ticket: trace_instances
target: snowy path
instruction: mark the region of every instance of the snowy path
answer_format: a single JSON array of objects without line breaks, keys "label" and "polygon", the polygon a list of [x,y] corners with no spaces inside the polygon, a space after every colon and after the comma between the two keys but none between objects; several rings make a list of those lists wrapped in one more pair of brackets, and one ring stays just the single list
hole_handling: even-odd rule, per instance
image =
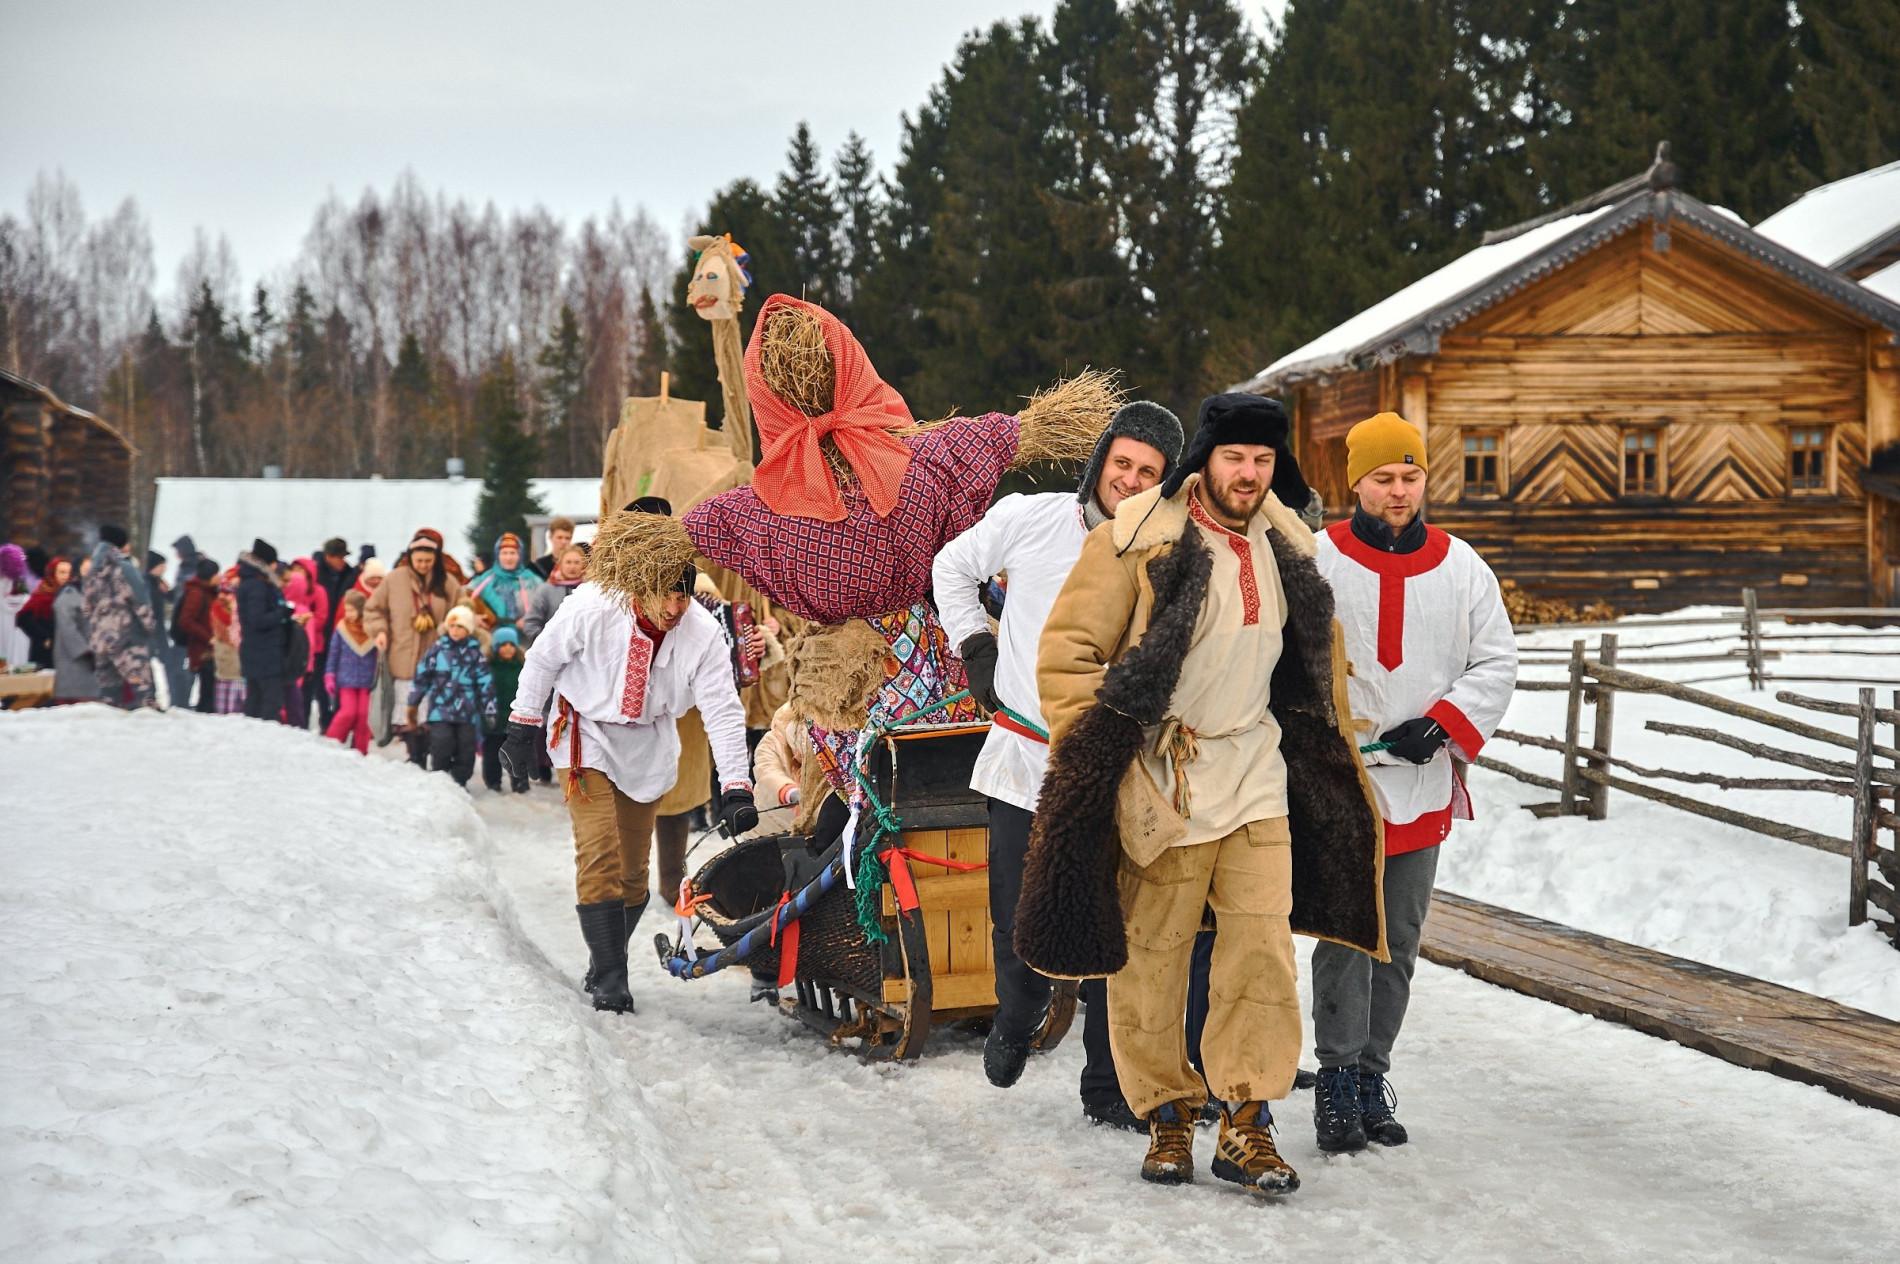
[{"label": "snowy path", "polygon": [[570,841],[557,795],[467,801],[442,780],[263,724],[192,716],[120,716],[93,709],[0,718],[0,790],[9,806],[0,849],[0,1258],[21,1259],[815,1260],[1888,1259],[1900,1225],[1891,1191],[1900,1120],[1423,965],[1397,1078],[1413,1146],[1325,1160],[1312,1149],[1305,1094],[1285,1104],[1283,1141],[1306,1186],[1285,1205],[1259,1207],[1208,1178],[1186,1191],[1150,1188],[1134,1176],[1141,1140],[1084,1126],[1074,1098],[1080,1039],[1068,1041],[1006,1094],[983,1083],[976,1043],[941,1038],[915,1067],[871,1067],[829,1051],[804,1028],[745,1002],[742,975],[681,985],[648,966],[635,972],[638,1016],[595,1016],[575,990],[584,955],[572,916]]}]

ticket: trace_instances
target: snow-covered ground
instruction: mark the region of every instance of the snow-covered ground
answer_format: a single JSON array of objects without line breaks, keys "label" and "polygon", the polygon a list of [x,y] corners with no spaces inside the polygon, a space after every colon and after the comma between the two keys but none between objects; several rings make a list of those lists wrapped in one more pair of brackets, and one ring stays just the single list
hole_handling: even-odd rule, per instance
[{"label": "snow-covered ground", "polygon": [[[1437,875],[1444,889],[1818,994],[1900,1020],[1900,952],[1873,926],[1847,927],[1848,860],[1695,816],[1613,790],[1607,820],[1537,819],[1518,805],[1552,801],[1556,795],[1484,769],[1473,769],[1471,783],[1477,820],[1456,826]],[[1614,754],[1649,767],[1766,778],[1817,776],[1695,739],[1654,733],[1643,726],[1651,720],[1703,727],[1787,749],[1850,762],[1854,753],[1654,694],[1621,693],[1615,703]],[[1751,693],[1742,663],[1632,663],[1660,656],[1719,654],[1741,648],[1739,634],[1708,644],[1679,644],[1735,628],[1646,625],[1652,620],[1630,619],[1613,626],[1627,670],[1679,682],[1852,736],[1854,721],[1776,702],[1777,690],[1851,703],[1858,686],[1834,683],[1776,683]],[[1768,630],[1816,636],[1793,644],[1859,653],[1790,657],[1768,662],[1772,674],[1900,679],[1900,628],[1878,633],[1769,623]],[[1697,799],[1846,839],[1851,823],[1851,800],[1814,792],[1744,791],[1637,778]],[[1505,720],[1505,729],[1553,739],[1564,734],[1566,693],[1519,691]],[[1484,753],[1528,771],[1556,778],[1562,758],[1553,752],[1496,739]],[[1519,635],[1525,659],[1567,656],[1571,640],[1581,637],[1594,658],[1600,632],[1547,631]],[[1567,679],[1566,665],[1525,665],[1525,679]],[[1592,739],[1593,712],[1586,702],[1581,737]],[[1892,705],[1891,687],[1878,690],[1880,705]],[[1692,608],[1673,617],[1715,614]]]},{"label": "snow-covered ground", "polygon": [[[1328,1160],[1314,1152],[1304,1093],[1281,1108],[1283,1146],[1306,1182],[1285,1204],[1261,1207],[1204,1174],[1214,1138],[1202,1132],[1200,1184],[1168,1191],[1138,1181],[1139,1138],[1084,1126],[1075,1097],[1079,1036],[1037,1063],[1014,1091],[988,1088],[974,1039],[939,1036],[916,1066],[866,1066],[745,998],[743,975],[682,984],[647,966],[636,971],[637,1016],[596,1015],[577,991],[584,951],[573,923],[570,838],[557,794],[467,798],[443,779],[267,724],[183,714],[125,716],[92,707],[0,718],[0,1259],[13,1260],[1172,1260],[1889,1259],[1900,1228],[1891,1175],[1900,1119],[1424,965],[1395,1076],[1413,1145]],[[1459,845],[1488,854],[1500,837],[1461,827]],[[1508,796],[1487,794],[1490,817],[1503,821]],[[1667,904],[1675,887],[1658,883],[1641,898]]]}]

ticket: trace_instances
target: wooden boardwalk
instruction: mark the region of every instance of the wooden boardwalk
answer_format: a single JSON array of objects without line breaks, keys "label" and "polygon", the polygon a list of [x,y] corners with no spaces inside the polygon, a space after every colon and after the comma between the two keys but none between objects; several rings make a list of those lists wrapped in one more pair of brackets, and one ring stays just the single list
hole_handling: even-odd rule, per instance
[{"label": "wooden boardwalk", "polygon": [[1439,965],[1459,969],[1479,979],[1685,1045],[1735,1064],[1821,1087],[1861,1104],[1900,1115],[1900,1023],[1795,990],[1446,893],[1437,893],[1424,929],[1421,955]]}]

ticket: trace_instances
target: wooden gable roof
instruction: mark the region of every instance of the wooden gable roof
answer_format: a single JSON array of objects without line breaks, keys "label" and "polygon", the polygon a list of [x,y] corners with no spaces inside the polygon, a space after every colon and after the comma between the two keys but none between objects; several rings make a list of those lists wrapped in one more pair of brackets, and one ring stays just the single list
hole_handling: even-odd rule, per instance
[{"label": "wooden gable roof", "polygon": [[[1693,332],[1699,327],[1748,328],[1746,311],[1690,282],[1665,299],[1657,286],[1646,296],[1637,268],[1619,282],[1612,269],[1573,274],[1588,291],[1540,284],[1642,228],[1652,241],[1669,244],[1671,232],[1685,240],[1684,273],[1689,259],[1740,273],[1746,286],[1775,294],[1775,328],[1838,328],[1842,323],[1900,333],[1900,305],[1755,232],[1739,219],[1674,188],[1674,168],[1660,157],[1651,171],[1567,208],[1486,237],[1484,244],[1281,359],[1234,389],[1276,395],[1299,383],[1438,352],[1441,338],[1455,330],[1461,335],[1478,331],[1480,317],[1507,304],[1518,316],[1566,288],[1577,296],[1577,317],[1616,326],[1614,332]],[[1713,310],[1695,311],[1698,292],[1725,309],[1717,326],[1706,326]],[[1624,285],[1606,304],[1596,285]],[[1576,332],[1612,332],[1612,328],[1577,328]]]}]

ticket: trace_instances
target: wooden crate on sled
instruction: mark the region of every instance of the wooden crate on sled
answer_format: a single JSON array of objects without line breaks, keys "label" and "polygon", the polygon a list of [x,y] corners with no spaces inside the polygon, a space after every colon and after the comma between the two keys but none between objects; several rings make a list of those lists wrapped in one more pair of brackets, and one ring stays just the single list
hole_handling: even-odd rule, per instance
[{"label": "wooden crate on sled", "polygon": [[[855,924],[855,893],[839,882],[803,919],[795,980],[779,1007],[842,1046],[853,1041],[866,1057],[901,1060],[920,1057],[932,1025],[988,1017],[996,1008],[987,870],[958,871],[923,861],[908,861],[919,907],[904,911],[889,881],[880,895],[886,943],[870,945]],[[886,735],[872,750],[870,776],[880,800],[894,809],[903,826],[898,845],[920,854],[971,864],[988,864],[988,802],[968,786],[988,725],[920,726]],[[1073,983],[1058,983],[1035,1047],[1052,1048],[1065,1036],[1077,1006]],[[760,914],[728,919],[715,906],[701,913],[723,941],[730,945]],[[779,967],[779,953],[775,950],[752,958],[755,972],[769,978]],[[786,863],[787,873],[823,867],[820,861],[795,858]],[[693,880],[698,892],[717,859]],[[763,892],[748,897],[747,903],[764,910]],[[868,840],[872,822],[867,812],[859,828]],[[779,844],[795,857],[796,841]]]}]

